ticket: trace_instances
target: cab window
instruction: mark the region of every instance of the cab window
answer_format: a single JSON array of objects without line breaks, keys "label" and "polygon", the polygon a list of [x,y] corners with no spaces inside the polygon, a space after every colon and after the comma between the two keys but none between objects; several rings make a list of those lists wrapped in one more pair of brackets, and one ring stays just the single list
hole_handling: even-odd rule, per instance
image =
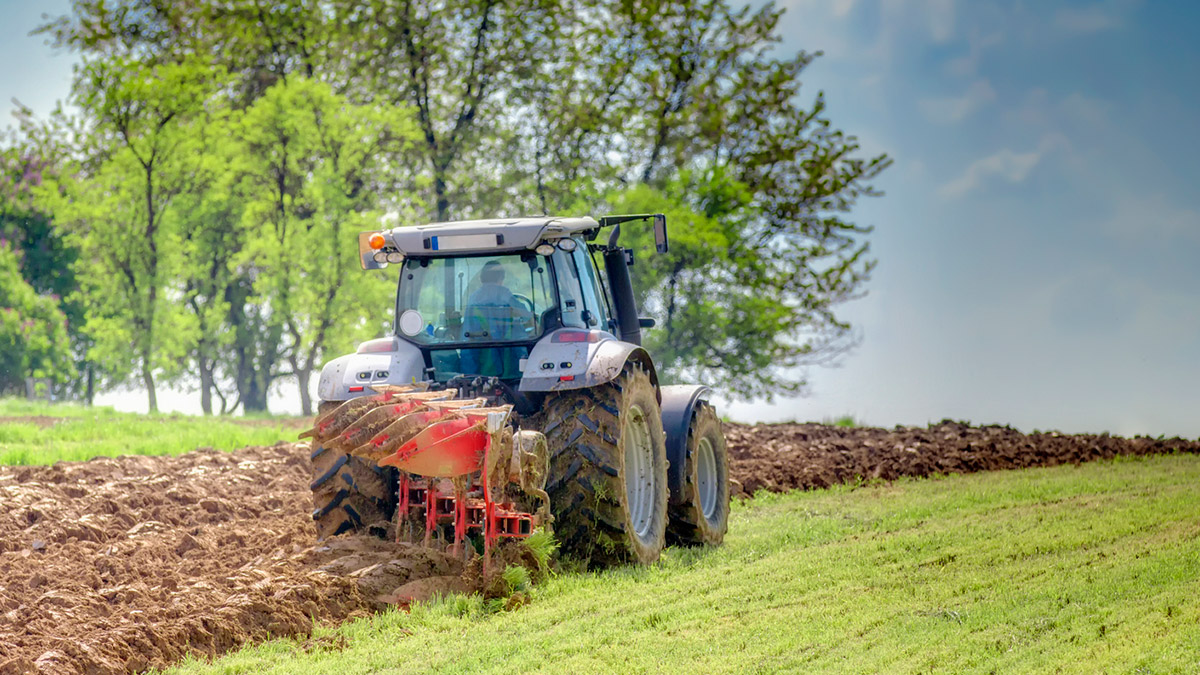
[{"label": "cab window", "polygon": [[586,251],[587,247],[584,242],[580,242],[571,254],[574,260],[575,266],[581,275],[581,286],[583,290],[584,299],[589,315],[588,327],[598,327],[608,330],[608,319],[607,310],[602,297],[603,291],[599,285],[599,278],[590,255]]},{"label": "cab window", "polygon": [[555,268],[560,301],[560,311],[562,324],[567,327],[586,328],[588,324],[584,321],[585,301],[581,286],[579,271],[570,254],[557,248],[551,257]]},{"label": "cab window", "polygon": [[397,300],[397,332],[403,337],[419,344],[430,345],[467,342],[524,341],[539,338],[556,305],[552,276],[544,260],[532,253],[452,258],[410,258],[404,263]]}]

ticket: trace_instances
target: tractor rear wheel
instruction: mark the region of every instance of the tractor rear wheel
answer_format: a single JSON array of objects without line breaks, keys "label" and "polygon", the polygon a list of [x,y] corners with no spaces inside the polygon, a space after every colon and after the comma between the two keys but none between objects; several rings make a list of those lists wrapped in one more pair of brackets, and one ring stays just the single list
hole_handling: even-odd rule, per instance
[{"label": "tractor rear wheel", "polygon": [[[384,538],[395,509],[395,469],[375,466],[373,462],[324,445],[314,439],[311,456],[312,470],[313,518],[319,540],[348,532],[368,532]],[[320,413],[337,406],[339,402],[322,403]]]},{"label": "tractor rear wheel", "polygon": [[547,483],[556,535],[565,551],[595,567],[628,562],[647,564],[657,560],[665,543],[668,492],[666,476],[667,464],[664,432],[656,391],[648,373],[638,363],[630,362],[615,380],[593,388],[558,392],[546,400],[545,434],[550,450],[550,469]]},{"label": "tractor rear wheel", "polygon": [[705,402],[699,402],[688,429],[687,448],[684,470],[683,498],[679,504],[672,506],[668,534],[671,541],[686,545],[720,545],[727,530],[730,504],[728,455],[720,421],[713,407]]}]

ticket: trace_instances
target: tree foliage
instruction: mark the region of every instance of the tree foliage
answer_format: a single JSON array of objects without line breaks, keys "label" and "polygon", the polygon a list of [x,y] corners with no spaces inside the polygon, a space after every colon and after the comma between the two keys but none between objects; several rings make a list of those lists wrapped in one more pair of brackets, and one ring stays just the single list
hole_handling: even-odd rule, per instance
[{"label": "tree foliage", "polygon": [[212,71],[196,64],[164,64],[149,66],[132,60],[112,59],[86,63],[75,86],[81,107],[90,113],[93,124],[86,142],[92,165],[44,190],[47,208],[72,235],[80,255],[75,267],[86,312],[86,331],[94,342],[91,355],[118,378],[137,375],[148,396],[149,410],[157,411],[156,374],[177,377],[192,327],[170,285],[179,272],[179,233],[169,226],[173,199],[191,187],[192,163],[197,149],[190,131],[205,98]]},{"label": "tree foliage", "polygon": [[396,165],[417,136],[411,114],[406,107],[354,105],[334,93],[328,85],[297,77],[275,84],[243,114],[236,131],[237,146],[234,170],[245,205],[243,217],[253,234],[244,253],[234,261],[242,269],[251,270],[256,301],[270,307],[269,332],[280,335],[278,356],[286,360],[297,379],[304,414],[312,414],[308,378],[331,354],[352,349],[354,340],[376,333],[384,322],[368,318],[387,305],[392,286],[381,273],[363,273],[359,268],[356,236],[359,231],[377,228],[382,213],[376,210],[380,190],[394,183],[387,176],[405,173]]},{"label": "tree foliage", "polygon": [[[761,216],[755,207],[753,192],[721,171],[702,173],[684,172],[659,190],[645,185],[613,194],[610,204],[614,212],[667,214],[671,246],[668,254],[655,254],[652,229],[633,223],[623,226],[621,244],[635,249],[634,284],[643,313],[656,319],[656,327],[644,331],[646,343],[667,380],[702,382],[736,395],[767,397],[798,393],[804,385],[793,369],[837,356],[856,342],[851,327],[832,316],[829,306],[848,298],[854,287],[836,288],[842,277],[835,271],[820,273],[792,267],[788,256],[777,252],[778,242],[763,242],[753,227]],[[829,285],[795,293],[796,276],[812,273],[812,283]]]},{"label": "tree foliage", "polygon": [[[126,209],[117,222],[149,225],[153,199],[143,208],[113,196],[151,191],[145,154],[187,128],[180,142],[205,139],[194,152],[179,154],[184,191],[158,182],[155,195],[176,206],[161,232],[164,260],[123,279],[124,289],[106,289],[125,306],[92,309],[95,334],[133,338],[104,324],[119,313],[140,316],[137,332],[157,335],[163,356],[185,352],[198,373],[206,409],[231,386],[247,409],[262,409],[273,381],[283,373],[297,376],[305,400],[309,373],[355,339],[386,324],[385,283],[353,271],[354,230],[371,228],[383,212],[399,212],[404,222],[523,213],[668,212],[675,246],[667,256],[652,256],[637,228],[627,228],[625,241],[640,245],[636,279],[645,305],[661,322],[648,336],[665,371],[677,378],[700,379],[751,397],[801,391],[800,366],[832,360],[854,345],[855,333],[835,312],[843,302],[861,293],[874,265],[866,241],[871,230],[847,217],[858,197],[877,195],[870,183],[891,161],[885,156],[863,157],[856,141],[829,121],[822,93],[805,97],[800,87],[804,69],[820,54],[781,51],[778,7],[733,5],[727,0],[454,0],[436,5],[400,0],[329,4],[308,0],[173,3],[162,0],[75,0],[71,13],[40,29],[88,63],[75,89],[92,129],[80,171],[90,182],[111,175],[86,213],[65,211],[78,224]],[[154,113],[169,103],[188,107],[163,125],[160,140],[153,130]],[[171,375],[169,359],[154,361],[153,348],[140,358],[142,373]],[[128,88],[106,88],[96,73],[127,73]],[[186,93],[172,85],[190,67],[210,74],[189,79]],[[154,92],[136,88],[148,71],[165,79]],[[111,101],[142,100],[125,118]],[[121,119],[145,121],[125,137]],[[166,292],[172,308],[156,308]]]},{"label": "tree foliage", "polygon": [[68,382],[75,374],[67,332],[66,319],[54,298],[40,295],[23,277],[18,262],[18,254],[6,243],[0,243],[0,394],[25,394],[27,377],[42,379],[58,385]]},{"label": "tree foliage", "polygon": [[[86,338],[81,331],[83,324],[83,310],[74,291],[77,287],[72,268],[78,251],[67,242],[48,214],[34,204],[34,193],[45,177],[54,175],[54,168],[46,156],[52,154],[48,148],[39,147],[37,140],[18,133],[11,133],[8,138],[9,146],[0,150],[0,240],[6,243],[17,256],[21,277],[37,293],[51,298],[65,317],[70,345],[68,353],[77,370],[85,372],[87,376],[81,380],[72,378],[57,382],[57,394],[77,395],[88,397],[92,390],[94,367],[86,358]],[[22,114],[21,120],[28,124],[29,118]]]}]

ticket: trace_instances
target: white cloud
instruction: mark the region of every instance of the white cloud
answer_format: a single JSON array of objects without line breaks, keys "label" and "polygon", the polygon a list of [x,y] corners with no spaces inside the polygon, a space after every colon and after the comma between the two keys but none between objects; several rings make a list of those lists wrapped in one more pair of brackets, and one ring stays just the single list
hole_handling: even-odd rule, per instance
[{"label": "white cloud", "polygon": [[968,41],[968,53],[962,56],[948,61],[946,65],[946,72],[951,75],[966,77],[974,76],[977,72],[982,55],[985,50],[1002,44],[1004,40],[1003,32],[996,32],[981,36],[978,31],[974,31]]},{"label": "white cloud", "polygon": [[1036,148],[1027,152],[1016,152],[1007,148],[980,159],[970,164],[961,176],[939,188],[939,194],[944,198],[960,197],[980,187],[987,179],[995,177],[1014,184],[1023,182],[1032,170],[1052,151],[1065,144],[1065,139],[1056,133],[1043,137]]},{"label": "white cloud", "polygon": [[1125,191],[1115,200],[1110,217],[1101,224],[1101,230],[1126,244],[1151,240],[1179,244],[1190,242],[1191,247],[1200,244],[1200,210],[1179,205],[1162,192],[1140,193]]},{"label": "white cloud", "polygon": [[972,84],[962,96],[933,98],[921,100],[918,105],[922,113],[929,121],[937,123],[955,123],[961,121],[982,107],[996,98],[996,93],[987,80],[978,80]]},{"label": "white cloud", "polygon": [[[944,44],[954,39],[957,22],[957,0],[792,0],[780,0],[778,4],[785,12],[780,28],[785,40],[811,51],[822,50],[844,62],[856,62],[886,72],[899,49],[910,47],[914,40]],[[871,21],[865,23],[855,18],[870,15]]]},{"label": "white cloud", "polygon": [[940,43],[947,42],[954,35],[955,21],[955,0],[924,0],[923,5],[918,11],[925,11],[928,22],[929,32],[934,41]]},{"label": "white cloud", "polygon": [[1073,92],[1065,97],[1060,104],[1059,108],[1067,119],[1086,124],[1093,128],[1102,129],[1109,126],[1109,111],[1112,106],[1107,101],[1086,96],[1078,92]]},{"label": "white cloud", "polygon": [[1090,129],[1106,129],[1112,126],[1110,115],[1113,105],[1111,101],[1086,95],[1078,91],[1051,94],[1048,89],[1037,87],[1027,91],[1018,105],[1013,106],[1007,113],[1011,119],[1025,125],[1047,127],[1062,131],[1076,129],[1082,125]]},{"label": "white cloud", "polygon": [[1069,32],[1076,33],[1093,33],[1118,28],[1121,24],[1121,20],[1110,7],[1099,5],[1083,8],[1064,8],[1057,11],[1054,19],[1057,26]]}]

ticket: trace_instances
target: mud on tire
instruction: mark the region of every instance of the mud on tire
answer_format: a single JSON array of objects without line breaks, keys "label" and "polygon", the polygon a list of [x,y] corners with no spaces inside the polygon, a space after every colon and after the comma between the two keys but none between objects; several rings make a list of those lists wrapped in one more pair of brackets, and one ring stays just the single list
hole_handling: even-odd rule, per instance
[{"label": "mud on tire", "polygon": [[721,423],[713,407],[705,402],[699,402],[689,425],[682,500],[670,506],[670,519],[667,535],[670,542],[686,545],[720,545],[727,530],[730,504],[728,456]]},{"label": "mud on tire", "polygon": [[645,564],[656,561],[665,543],[667,496],[665,437],[656,391],[647,372],[638,364],[631,361],[614,381],[592,388],[554,393],[546,400],[544,430],[551,453],[548,486],[556,536],[565,552],[596,568],[630,561]]},{"label": "mud on tire", "polygon": [[319,540],[351,531],[370,533],[384,537],[396,507],[395,490],[395,471],[389,468],[379,467],[362,458],[349,455],[344,452],[326,447],[315,441],[311,452],[313,510],[312,515]]}]

